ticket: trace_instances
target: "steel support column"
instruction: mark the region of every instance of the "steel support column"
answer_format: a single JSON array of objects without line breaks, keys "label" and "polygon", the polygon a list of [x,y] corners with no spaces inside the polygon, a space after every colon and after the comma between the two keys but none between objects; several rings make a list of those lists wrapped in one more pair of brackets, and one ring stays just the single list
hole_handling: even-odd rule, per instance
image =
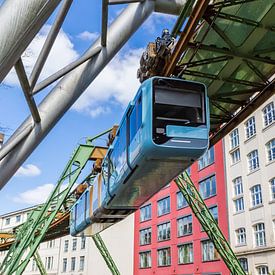
[{"label": "steel support column", "polygon": [[52,13],[61,0],[6,0],[0,7],[0,16],[1,20],[0,29],[0,84],[10,70],[20,57],[24,51]]},{"label": "steel support column", "polygon": [[[118,17],[111,25],[108,29],[108,37],[106,45],[98,55],[82,64],[64,77],[52,90],[48,95],[41,103],[38,108],[41,118],[40,124],[35,125],[33,129],[23,142],[19,143],[16,150],[9,153],[0,163],[0,188],[2,188],[20,166],[32,152],[65,113],[74,103],[102,70],[131,36],[154,10],[161,12],[174,13],[181,10],[187,0],[174,0],[168,1],[160,0],[152,1],[148,0],[142,3],[134,3],[129,5]],[[22,131],[25,126],[30,123],[32,117],[28,117],[13,135],[9,138],[13,140],[18,131]],[[88,53],[96,47],[100,46],[100,39],[97,39],[88,51]]]}]

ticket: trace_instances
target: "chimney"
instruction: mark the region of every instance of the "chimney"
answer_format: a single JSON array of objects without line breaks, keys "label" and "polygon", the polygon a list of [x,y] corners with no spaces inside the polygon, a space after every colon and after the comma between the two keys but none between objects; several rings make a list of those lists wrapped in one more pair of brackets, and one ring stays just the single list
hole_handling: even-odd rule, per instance
[{"label": "chimney", "polygon": [[4,141],[4,134],[2,133],[0,133],[0,150],[2,146]]}]

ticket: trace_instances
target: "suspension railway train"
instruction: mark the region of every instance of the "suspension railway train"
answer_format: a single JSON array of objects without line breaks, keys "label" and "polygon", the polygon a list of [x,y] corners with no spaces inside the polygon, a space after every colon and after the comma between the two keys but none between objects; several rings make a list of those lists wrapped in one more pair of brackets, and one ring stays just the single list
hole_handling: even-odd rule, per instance
[{"label": "suspension railway train", "polygon": [[123,219],[128,215],[136,210],[145,202],[181,172],[187,168],[207,150],[209,141],[209,106],[206,88],[204,84],[175,78],[154,77],[142,83],[134,99],[129,105],[123,117],[114,140],[107,152],[102,164],[102,171],[95,179],[93,185],[86,190],[71,209],[70,230],[71,235],[92,235]]}]

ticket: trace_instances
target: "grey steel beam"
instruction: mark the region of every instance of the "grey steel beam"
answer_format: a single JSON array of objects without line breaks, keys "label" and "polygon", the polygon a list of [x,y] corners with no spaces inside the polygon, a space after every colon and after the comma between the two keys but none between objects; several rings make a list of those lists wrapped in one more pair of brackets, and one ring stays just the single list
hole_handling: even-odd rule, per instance
[{"label": "grey steel beam", "polygon": [[102,15],[101,32],[101,46],[104,47],[106,46],[107,35],[108,21],[108,0],[102,0]]},{"label": "grey steel beam", "polygon": [[125,4],[133,3],[138,2],[143,2],[146,0],[108,0],[108,4],[110,5]]},{"label": "grey steel beam", "polygon": [[66,66],[47,78],[36,85],[33,90],[33,95],[34,95],[54,82],[73,70],[77,67],[79,66],[99,53],[101,51],[102,47],[101,46],[97,46],[90,51],[86,53],[81,57],[77,60],[73,62]]},{"label": "grey steel beam", "polygon": [[64,0],[64,1],[58,13],[55,21],[51,28],[41,51],[38,57],[31,74],[30,79],[30,86],[32,90],[38,79],[44,65],[52,47],[55,40],[62,25],[69,10],[73,0]]},{"label": "grey steel beam", "polygon": [[19,59],[15,65],[15,69],[19,79],[24,95],[31,112],[33,118],[36,123],[39,123],[41,120],[37,107],[32,94],[31,93],[29,82],[25,71],[23,63],[21,58],[19,58]]},{"label": "grey steel beam", "polygon": [[0,84],[15,64],[29,44],[52,13],[61,0],[6,0],[0,7],[0,16],[1,20],[0,29]]},{"label": "grey steel beam", "polygon": [[[2,188],[26,159],[39,144],[64,114],[74,103],[108,63],[154,10],[162,12],[170,12],[175,13],[181,10],[186,1],[175,0],[167,1],[162,0],[148,1],[141,3],[137,3],[129,4],[110,26],[108,30],[108,39],[105,47],[93,58],[80,65],[61,79],[52,90],[45,98],[38,107],[41,118],[40,124],[35,124],[33,129],[29,134],[26,139],[21,142],[17,147],[15,151],[10,152],[0,163],[0,188]],[[18,132],[31,123],[32,118],[28,117],[10,138],[11,142],[14,139]],[[95,48],[100,47],[100,39],[97,39],[86,53],[87,54],[93,52]]]}]

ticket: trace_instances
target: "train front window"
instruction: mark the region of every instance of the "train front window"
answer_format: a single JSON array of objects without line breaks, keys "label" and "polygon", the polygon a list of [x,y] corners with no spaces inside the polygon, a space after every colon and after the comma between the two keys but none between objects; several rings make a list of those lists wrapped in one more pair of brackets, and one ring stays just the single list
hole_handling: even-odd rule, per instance
[{"label": "train front window", "polygon": [[206,125],[205,102],[205,88],[203,84],[185,81],[181,81],[174,79],[155,79],[153,83],[153,138],[156,143],[161,144],[167,141],[168,139],[165,135],[167,125],[197,127],[202,125]]}]

